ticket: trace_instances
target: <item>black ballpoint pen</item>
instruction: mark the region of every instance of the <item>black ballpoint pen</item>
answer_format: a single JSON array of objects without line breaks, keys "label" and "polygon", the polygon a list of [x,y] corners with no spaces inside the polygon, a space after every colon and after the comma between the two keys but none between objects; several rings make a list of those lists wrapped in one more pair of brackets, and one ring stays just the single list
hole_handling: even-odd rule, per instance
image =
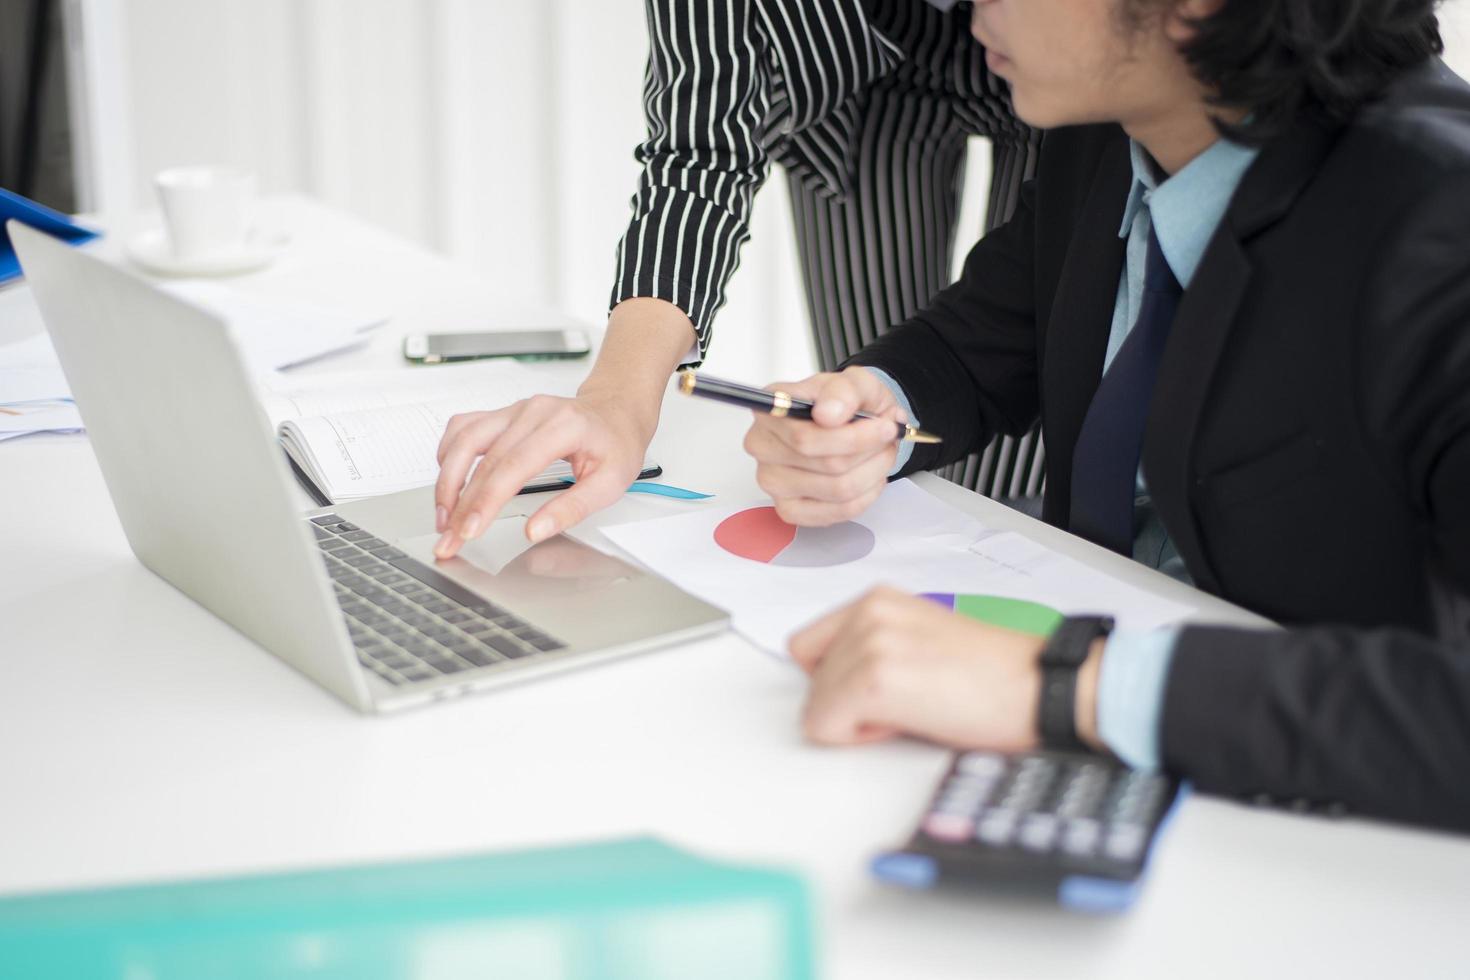
[{"label": "black ballpoint pen", "polygon": [[[699,374],[692,369],[686,369],[681,374],[678,387],[682,393],[718,401],[756,411],[765,412],[777,417],[811,420],[813,404],[781,391],[770,391]],[[942,443],[941,437],[900,422],[895,422],[897,440],[928,444]],[[865,412],[856,412],[851,420],[878,418]]]}]

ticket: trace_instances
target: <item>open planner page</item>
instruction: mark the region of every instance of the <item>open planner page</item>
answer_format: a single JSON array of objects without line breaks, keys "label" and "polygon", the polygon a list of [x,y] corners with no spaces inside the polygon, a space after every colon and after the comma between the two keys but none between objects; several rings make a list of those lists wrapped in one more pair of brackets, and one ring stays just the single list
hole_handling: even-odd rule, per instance
[{"label": "open planner page", "polygon": [[[449,418],[458,413],[497,409],[539,393],[572,394],[575,378],[533,371],[518,363],[504,361],[397,370],[353,372],[296,379],[278,378],[273,388],[262,393],[262,400],[285,449],[305,474],[334,502],[427,486],[438,478],[437,448]],[[570,468],[562,462],[547,472],[547,478],[570,475]]]},{"label": "open planner page", "polygon": [[[497,407],[480,395],[460,395],[431,402],[384,406],[286,421],[279,429],[285,450],[335,503],[429,485],[438,478],[437,449],[448,421],[454,414]],[[571,475],[570,465],[559,461],[541,475],[547,479]],[[517,395],[505,401],[513,401],[525,395]]]},{"label": "open planner page", "polygon": [[299,377],[276,375],[261,392],[261,400],[273,427],[287,420],[342,414],[370,409],[434,401],[463,399],[473,407],[462,410],[494,410],[536,393],[570,395],[576,388],[571,378],[547,377],[513,361],[500,361],[394,370],[359,371]]}]

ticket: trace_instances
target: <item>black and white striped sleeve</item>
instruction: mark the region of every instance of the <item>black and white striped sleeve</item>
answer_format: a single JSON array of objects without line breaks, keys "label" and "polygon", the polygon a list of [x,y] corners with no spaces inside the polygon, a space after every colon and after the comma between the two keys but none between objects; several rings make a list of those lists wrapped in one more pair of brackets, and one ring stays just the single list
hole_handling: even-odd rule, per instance
[{"label": "black and white striped sleeve", "polygon": [[737,265],[739,249],[749,237],[748,224],[754,194],[768,175],[769,157],[761,142],[762,122],[769,110],[769,86],[762,70],[764,52],[752,0],[646,0],[651,51],[646,68],[644,99],[649,135],[635,153],[643,168],[632,203],[634,215],[617,251],[617,272],[610,305],[631,297],[656,297],[680,306],[695,325],[701,359],[707,348],[713,316],[724,301],[724,287]]}]

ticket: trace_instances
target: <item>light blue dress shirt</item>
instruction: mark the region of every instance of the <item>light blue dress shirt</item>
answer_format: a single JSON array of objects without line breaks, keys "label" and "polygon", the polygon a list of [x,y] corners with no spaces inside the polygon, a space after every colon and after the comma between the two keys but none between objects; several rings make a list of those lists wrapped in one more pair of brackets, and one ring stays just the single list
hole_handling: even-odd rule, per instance
[{"label": "light blue dress shirt", "polygon": [[[1127,240],[1125,269],[1119,283],[1104,364],[1105,373],[1137,321],[1142,301],[1149,233],[1156,227],[1161,249],[1179,284],[1187,290],[1243,176],[1257,155],[1257,150],[1221,139],[1175,174],[1163,180],[1145,149],[1135,142],[1130,145],[1133,178],[1119,235]],[[1178,631],[1165,629],[1150,632],[1116,633],[1109,640],[1099,680],[1098,721],[1100,738],[1125,762],[1140,769],[1160,766],[1159,731],[1167,673]],[[1140,529],[1134,543],[1134,559],[1188,583],[1189,575],[1152,507],[1140,467],[1136,503]],[[893,378],[879,369],[870,368],[894,393],[911,424],[919,425],[906,394]],[[913,446],[904,442],[894,472],[908,462]]]}]

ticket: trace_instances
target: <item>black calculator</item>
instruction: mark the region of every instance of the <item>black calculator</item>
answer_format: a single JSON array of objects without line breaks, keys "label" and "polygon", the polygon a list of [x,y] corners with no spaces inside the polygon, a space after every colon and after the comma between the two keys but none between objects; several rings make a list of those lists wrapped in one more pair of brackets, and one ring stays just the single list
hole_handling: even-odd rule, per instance
[{"label": "black calculator", "polygon": [[900,850],[881,854],[872,862],[872,872],[882,881],[912,888],[957,884],[1024,892],[1053,898],[1065,907],[1092,912],[1121,912],[1134,902],[1155,841],[1184,793],[1179,782],[1164,773],[1131,769],[1122,763],[1092,753],[1043,751],[1014,754],[975,751],[957,754],[909,843]]}]

